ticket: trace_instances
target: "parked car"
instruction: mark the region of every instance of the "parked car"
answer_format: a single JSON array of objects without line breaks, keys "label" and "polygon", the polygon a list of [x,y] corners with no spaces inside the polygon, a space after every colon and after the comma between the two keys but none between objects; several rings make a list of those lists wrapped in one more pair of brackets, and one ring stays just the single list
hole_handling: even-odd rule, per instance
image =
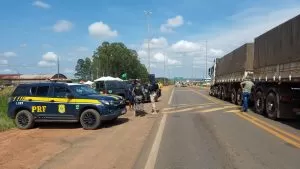
[{"label": "parked car", "polygon": [[121,96],[125,99],[128,100],[128,94],[127,89],[128,91],[128,85],[127,83],[123,81],[112,80],[108,80],[106,81],[96,81],[95,84],[96,88],[95,88],[97,92],[99,92],[101,94],[113,94]]},{"label": "parked car", "polygon": [[120,116],[126,113],[126,105],[125,101],[122,97],[110,95],[100,95],[94,90],[86,85],[73,83],[61,83],[51,82],[49,83],[43,83],[21,84],[17,86],[8,101],[8,117],[14,119],[17,127],[21,129],[29,129],[33,127],[36,122],[80,122],[83,128],[91,130],[96,129],[101,125],[102,121],[111,121],[115,120]]}]

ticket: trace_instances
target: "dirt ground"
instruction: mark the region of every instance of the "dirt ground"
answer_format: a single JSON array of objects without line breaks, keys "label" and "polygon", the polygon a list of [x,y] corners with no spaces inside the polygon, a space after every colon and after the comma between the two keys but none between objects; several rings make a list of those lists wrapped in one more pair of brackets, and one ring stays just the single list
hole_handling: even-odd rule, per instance
[{"label": "dirt ground", "polygon": [[[4,132],[0,132],[0,169],[64,169],[86,168],[93,169],[114,169],[118,168],[123,169],[131,169],[143,146],[145,140],[149,134],[154,123],[160,116],[147,114],[141,117],[134,117],[132,111],[128,111],[128,113],[120,117],[116,122],[110,123],[105,123],[100,129],[91,131],[82,129],[79,124],[39,124],[36,129],[26,130],[13,129]],[[172,87],[164,87],[162,90],[162,96],[156,106],[161,110],[166,106],[171,92]],[[145,111],[150,112],[150,102],[145,105]]]}]

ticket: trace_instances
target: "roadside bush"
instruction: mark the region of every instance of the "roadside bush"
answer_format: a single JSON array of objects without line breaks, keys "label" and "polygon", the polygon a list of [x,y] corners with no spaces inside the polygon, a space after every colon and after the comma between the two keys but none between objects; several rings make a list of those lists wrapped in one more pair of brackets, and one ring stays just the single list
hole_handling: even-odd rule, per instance
[{"label": "roadside bush", "polygon": [[2,91],[0,91],[0,131],[2,131],[10,128],[15,127],[15,126],[13,122],[7,115],[8,102],[8,98],[9,96],[13,90],[13,88],[6,88]]}]

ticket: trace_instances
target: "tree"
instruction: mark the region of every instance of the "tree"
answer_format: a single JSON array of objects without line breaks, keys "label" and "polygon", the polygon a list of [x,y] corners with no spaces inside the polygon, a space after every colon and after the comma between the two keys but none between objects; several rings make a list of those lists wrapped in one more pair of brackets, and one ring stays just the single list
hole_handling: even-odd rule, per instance
[{"label": "tree", "polygon": [[84,60],[82,59],[78,59],[77,63],[75,67],[75,70],[76,72],[74,76],[77,78],[83,79],[84,75]]},{"label": "tree", "polygon": [[[99,77],[103,75],[107,76],[122,77],[122,75],[126,74],[128,79],[136,78],[143,79],[147,80],[148,74],[146,67],[139,61],[137,52],[135,50],[129,49],[122,43],[118,42],[108,43],[110,42],[104,42],[97,47],[92,56],[92,59],[86,58],[84,61],[82,58],[79,65],[79,59],[75,68],[76,74],[83,79],[94,79]],[[77,67],[84,67],[81,69],[77,69]],[[84,63],[82,64],[82,60]]]}]

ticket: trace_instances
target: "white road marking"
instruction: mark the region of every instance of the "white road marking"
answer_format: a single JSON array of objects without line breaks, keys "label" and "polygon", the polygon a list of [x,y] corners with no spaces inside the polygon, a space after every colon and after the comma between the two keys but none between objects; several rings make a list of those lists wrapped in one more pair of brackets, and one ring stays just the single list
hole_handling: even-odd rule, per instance
[{"label": "white road marking", "polygon": [[173,97],[174,92],[174,88],[173,88],[168,102],[168,105],[170,105]]},{"label": "white road marking", "polygon": [[147,162],[144,168],[145,169],[154,169],[155,167],[156,162],[160,145],[162,138],[162,136],[164,131],[167,115],[168,114],[163,114],[162,120],[161,120],[158,131],[157,131],[155,139],[153,144],[149,155],[148,158]]}]

